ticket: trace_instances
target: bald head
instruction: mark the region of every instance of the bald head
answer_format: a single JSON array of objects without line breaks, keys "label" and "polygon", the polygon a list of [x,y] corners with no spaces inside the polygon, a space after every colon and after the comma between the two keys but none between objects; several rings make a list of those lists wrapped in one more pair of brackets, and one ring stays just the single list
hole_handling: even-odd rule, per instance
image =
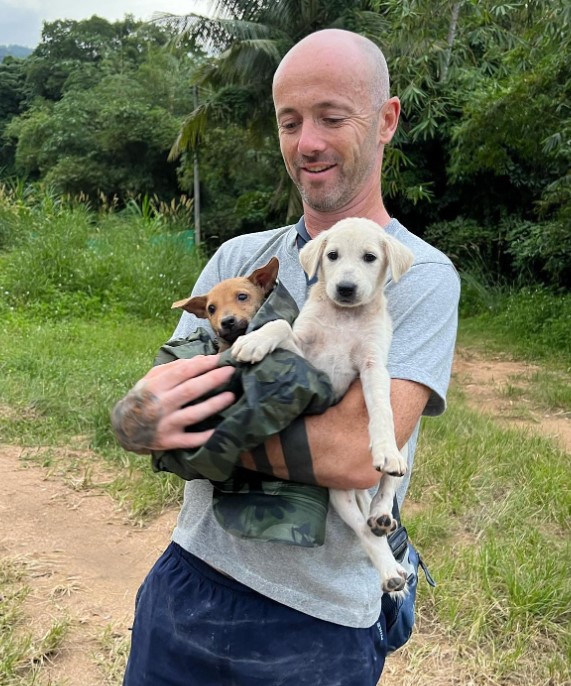
[{"label": "bald head", "polygon": [[389,74],[386,61],[382,52],[372,41],[358,34],[349,31],[337,29],[326,29],[308,35],[294,46],[283,58],[274,75],[274,86],[285,73],[308,70],[313,65],[317,66],[334,65],[337,69],[346,67],[349,77],[351,73],[361,81],[369,96],[373,107],[377,109],[390,98]]}]

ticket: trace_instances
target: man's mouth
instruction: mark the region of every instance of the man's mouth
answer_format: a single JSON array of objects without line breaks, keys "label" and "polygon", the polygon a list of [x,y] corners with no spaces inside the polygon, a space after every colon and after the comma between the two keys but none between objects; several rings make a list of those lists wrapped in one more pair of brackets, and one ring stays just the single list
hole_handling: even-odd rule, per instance
[{"label": "man's mouth", "polygon": [[320,165],[306,166],[301,167],[302,171],[306,172],[310,174],[318,174],[331,169],[337,165],[334,164],[324,164]]}]

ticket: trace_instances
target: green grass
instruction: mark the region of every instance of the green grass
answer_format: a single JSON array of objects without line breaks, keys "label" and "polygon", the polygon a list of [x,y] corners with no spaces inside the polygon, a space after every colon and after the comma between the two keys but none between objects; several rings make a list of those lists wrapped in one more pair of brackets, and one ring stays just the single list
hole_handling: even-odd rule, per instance
[{"label": "green grass", "polygon": [[[4,441],[30,448],[40,445],[44,448],[35,459],[40,460],[44,467],[58,469],[62,445],[96,451],[100,458],[99,467],[109,473],[106,487],[131,513],[139,521],[179,501],[182,483],[175,476],[165,475],[157,476],[150,470],[150,458],[126,453],[118,445],[113,436],[109,420],[110,410],[118,399],[149,369],[160,346],[169,338],[177,319],[176,315],[171,315],[171,321],[143,321],[128,317],[110,316],[93,321],[72,319],[42,321],[19,313],[13,313],[0,324],[0,345],[4,353],[0,361],[0,433]],[[65,456],[66,470],[81,480],[90,480],[85,459]]]},{"label": "green grass", "polygon": [[[39,635],[28,626],[24,609],[26,599],[30,592],[28,581],[29,572],[24,563],[5,557],[0,563],[0,589],[1,595],[0,618],[0,683],[4,686],[38,686],[46,683],[42,677],[42,667],[45,663],[56,656],[64,643],[69,629],[69,621],[64,617],[58,617],[51,620],[47,629]],[[64,686],[50,680],[51,686]]]},{"label": "green grass", "polygon": [[129,317],[100,318],[95,321],[74,319],[53,319],[43,321],[19,311],[4,319],[0,325],[0,342],[3,352],[0,364],[0,396],[11,409],[10,416],[1,419],[2,435],[9,440],[19,440],[25,445],[52,444],[70,436],[89,434],[91,447],[107,447],[113,442],[108,420],[110,407],[133,383],[149,369],[161,344],[167,340],[176,322],[176,316],[169,322],[140,321]]},{"label": "green grass", "polygon": [[85,205],[73,202],[53,201],[48,194],[26,205],[20,202],[0,185],[0,226],[6,229],[3,247],[0,239],[0,286],[0,317],[15,307],[45,319],[56,319],[70,316],[97,317],[110,312],[129,314],[142,318],[163,320],[172,302],[189,293],[204,263],[204,257],[199,249],[189,247],[184,238],[188,226],[174,215],[168,217],[140,208],[133,202],[124,212],[95,213]]},{"label": "green grass", "polygon": [[511,352],[514,356],[530,360],[541,360],[571,371],[571,294],[555,294],[541,288],[529,289],[517,291],[487,290],[487,296],[490,300],[489,304],[476,314],[462,317],[459,330],[459,343],[464,346],[481,348],[489,352]]},{"label": "green grass", "polygon": [[[409,502],[418,504],[405,519],[412,537],[429,563],[439,585],[432,591],[424,584],[420,585],[420,612],[435,619],[450,641],[466,649],[466,655],[488,655],[491,683],[517,683],[513,676],[521,673],[520,684],[565,684],[571,679],[570,659],[571,587],[568,569],[571,562],[570,531],[571,497],[571,472],[568,455],[547,440],[500,428],[491,420],[468,409],[457,392],[444,419],[426,420],[409,493]],[[473,661],[470,672],[485,683],[482,663]]]}]

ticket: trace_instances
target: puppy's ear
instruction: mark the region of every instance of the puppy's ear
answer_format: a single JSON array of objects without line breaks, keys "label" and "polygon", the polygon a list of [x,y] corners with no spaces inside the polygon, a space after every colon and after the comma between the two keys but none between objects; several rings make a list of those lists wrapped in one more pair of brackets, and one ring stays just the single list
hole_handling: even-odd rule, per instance
[{"label": "puppy's ear", "polygon": [[272,257],[266,265],[254,271],[251,275],[247,277],[251,282],[262,289],[265,294],[269,293],[275,285],[279,269],[279,261],[276,257]]},{"label": "puppy's ear", "polygon": [[412,252],[398,240],[383,232],[381,240],[381,244],[385,251],[387,261],[391,270],[392,278],[396,283],[405,274],[412,265],[414,260],[414,256]]},{"label": "puppy's ear", "polygon": [[206,303],[207,299],[205,295],[202,295],[177,301],[172,304],[171,309],[175,309],[179,308],[195,315],[200,318],[207,318],[206,307]]},{"label": "puppy's ear", "polygon": [[327,236],[325,231],[317,237],[307,243],[300,251],[299,256],[300,262],[307,275],[310,279],[314,278],[317,274],[323,253],[325,249]]}]

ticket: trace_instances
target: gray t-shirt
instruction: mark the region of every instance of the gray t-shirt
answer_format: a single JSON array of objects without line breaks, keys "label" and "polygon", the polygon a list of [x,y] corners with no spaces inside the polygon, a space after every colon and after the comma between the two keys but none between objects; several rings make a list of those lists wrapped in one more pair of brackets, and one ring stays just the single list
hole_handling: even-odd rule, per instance
[{"label": "gray t-shirt", "polygon": [[[212,486],[208,481],[197,480],[186,483],[183,505],[173,535],[174,541],[199,558],[259,592],[283,604],[320,619],[351,627],[366,628],[374,624],[380,614],[381,592],[378,574],[370,562],[354,533],[331,508],[328,513],[325,544],[316,548],[303,548],[276,543],[247,540],[232,536],[220,527],[212,512]],[[413,266],[397,284],[390,280],[385,288],[393,325],[393,337],[388,366],[391,377],[419,382],[429,387],[432,392],[424,414],[434,416],[444,412],[455,342],[460,285],[457,273],[447,257],[407,230],[394,218],[385,230],[411,249],[415,257]],[[195,285],[192,294],[204,294],[223,279],[250,273],[276,255],[280,261],[279,278],[301,308],[307,296],[307,280],[298,260],[297,235],[295,225],[279,229],[236,237],[223,244],[207,265]],[[184,312],[172,338],[185,337],[199,326],[208,326],[206,321]],[[419,426],[408,443],[409,470],[398,493],[399,504],[403,501],[410,478]]]}]

